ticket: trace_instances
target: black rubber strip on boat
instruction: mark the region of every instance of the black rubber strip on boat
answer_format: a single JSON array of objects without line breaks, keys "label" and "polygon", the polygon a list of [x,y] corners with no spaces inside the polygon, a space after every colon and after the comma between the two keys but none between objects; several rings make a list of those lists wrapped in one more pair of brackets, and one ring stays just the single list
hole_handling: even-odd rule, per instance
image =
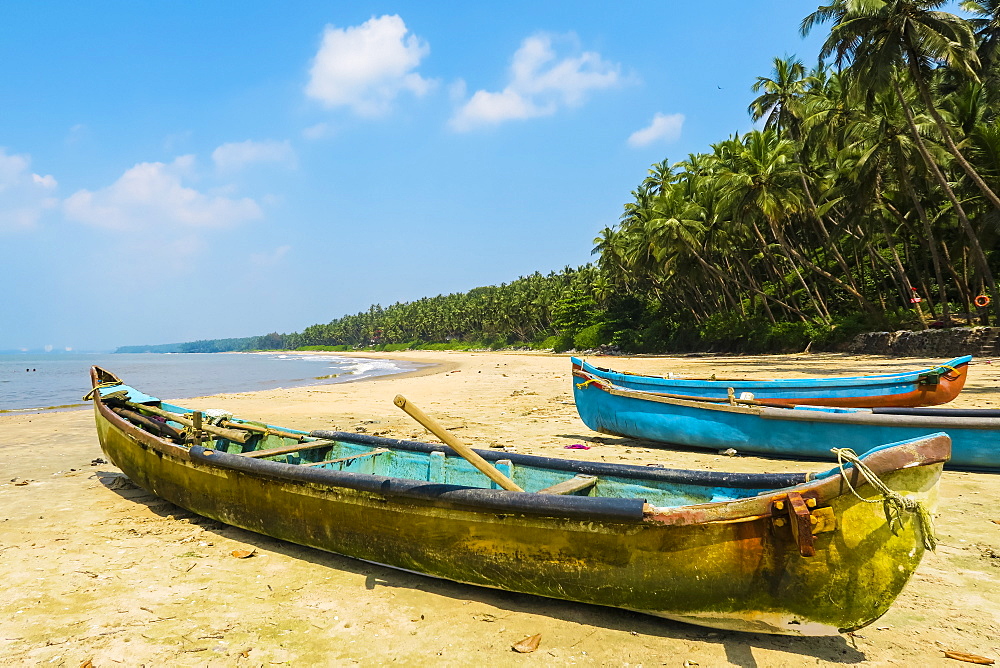
[{"label": "black rubber strip on boat", "polygon": [[602,497],[547,495],[434,483],[366,474],[311,468],[254,458],[193,446],[190,450],[191,459],[200,463],[275,479],[338,487],[373,493],[383,496],[428,501],[437,506],[524,515],[536,515],[584,520],[599,520],[629,522],[642,521],[645,499],[639,498],[626,499]]},{"label": "black rubber strip on boat", "polygon": [[[767,490],[794,486],[806,482],[807,473],[770,474],[766,473],[739,473],[698,470],[689,470],[583,461],[477,449],[477,453],[488,461],[509,460],[515,464],[606,477],[610,476],[665,483],[680,483],[710,487]],[[454,456],[459,456],[455,451],[444,445],[415,441],[392,439],[357,433],[316,430],[308,434],[312,437],[328,440],[419,452],[441,451]]]}]

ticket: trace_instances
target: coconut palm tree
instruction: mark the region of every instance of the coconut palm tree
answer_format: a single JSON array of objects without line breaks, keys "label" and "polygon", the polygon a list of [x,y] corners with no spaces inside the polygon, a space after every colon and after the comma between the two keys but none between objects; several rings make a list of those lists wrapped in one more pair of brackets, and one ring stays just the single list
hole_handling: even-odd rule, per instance
[{"label": "coconut palm tree", "polygon": [[764,129],[773,129],[780,135],[787,131],[793,139],[799,139],[798,125],[802,117],[803,99],[811,79],[806,77],[804,64],[794,57],[773,59],[774,69],[771,77],[758,77],[751,89],[755,92],[764,92],[752,101],[748,108],[749,113],[755,122],[764,117]]},{"label": "coconut palm tree", "polygon": [[834,24],[821,52],[821,60],[833,55],[838,66],[849,62],[851,76],[871,94],[888,89],[897,83],[899,71],[907,71],[925,106],[937,125],[950,153],[994,207],[1000,208],[1000,199],[965,158],[955,143],[948,125],[941,116],[928,83],[929,72],[936,63],[945,63],[953,72],[977,81],[976,71],[980,65],[975,46],[975,37],[968,22],[953,14],[934,10],[945,4],[947,0],[835,0],[831,5],[821,7],[802,21],[802,32],[806,35],[816,24],[832,20]]}]

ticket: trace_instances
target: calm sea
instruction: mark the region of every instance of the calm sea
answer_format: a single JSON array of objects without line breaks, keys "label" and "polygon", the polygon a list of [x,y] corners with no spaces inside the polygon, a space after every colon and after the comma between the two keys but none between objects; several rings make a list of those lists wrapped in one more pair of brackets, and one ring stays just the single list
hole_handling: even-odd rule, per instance
[{"label": "calm sea", "polygon": [[312,354],[279,353],[221,354],[96,354],[51,353],[47,354],[0,354],[0,411],[27,411],[81,404],[81,397],[90,389],[89,368],[95,364],[115,373],[127,383],[153,396],[170,400],[216,394],[342,382],[409,371],[426,365],[390,360],[376,360]]}]

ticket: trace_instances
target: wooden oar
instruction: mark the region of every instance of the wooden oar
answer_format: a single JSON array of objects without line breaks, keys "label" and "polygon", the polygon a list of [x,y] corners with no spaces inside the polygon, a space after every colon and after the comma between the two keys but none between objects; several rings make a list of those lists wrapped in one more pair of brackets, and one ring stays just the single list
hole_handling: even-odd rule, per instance
[{"label": "wooden oar", "polygon": [[522,492],[525,491],[508,477],[491,465],[477,453],[463,443],[432,418],[427,415],[401,395],[395,395],[394,404],[400,408],[459,454],[480,471],[505,490]]}]

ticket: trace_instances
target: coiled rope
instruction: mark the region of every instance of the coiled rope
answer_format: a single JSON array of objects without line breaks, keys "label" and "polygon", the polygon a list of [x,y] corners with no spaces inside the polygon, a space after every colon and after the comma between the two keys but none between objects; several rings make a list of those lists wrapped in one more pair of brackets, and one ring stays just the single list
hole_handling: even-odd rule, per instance
[{"label": "coiled rope", "polygon": [[[839,467],[843,478],[851,492],[860,500],[866,503],[882,503],[889,527],[893,534],[897,534],[896,524],[901,529],[903,511],[916,514],[920,522],[925,549],[935,550],[937,542],[931,514],[921,502],[904,496],[889,488],[868,466],[863,463],[855,452],[849,448],[834,448],[830,450],[837,455]],[[883,496],[879,499],[868,499],[861,496],[853,486],[845,470],[845,462],[852,464],[871,485]]]}]

